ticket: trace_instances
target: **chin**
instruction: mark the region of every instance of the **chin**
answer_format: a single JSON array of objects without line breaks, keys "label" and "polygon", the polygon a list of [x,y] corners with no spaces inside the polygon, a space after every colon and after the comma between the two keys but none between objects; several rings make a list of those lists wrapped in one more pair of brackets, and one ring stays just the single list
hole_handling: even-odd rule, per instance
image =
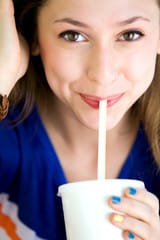
[{"label": "chin", "polygon": [[[91,122],[81,121],[81,122],[83,125],[84,126],[89,129],[94,131],[98,131],[99,126],[98,122]],[[118,123],[114,121],[114,122],[107,123],[107,127],[106,125],[107,128],[107,131],[114,129],[118,124],[119,122]]]},{"label": "chin", "polygon": [[98,121],[94,121],[92,118],[92,120],[84,118],[80,118],[82,119],[79,119],[79,121],[82,127],[83,126],[85,128],[96,131],[98,130]]}]

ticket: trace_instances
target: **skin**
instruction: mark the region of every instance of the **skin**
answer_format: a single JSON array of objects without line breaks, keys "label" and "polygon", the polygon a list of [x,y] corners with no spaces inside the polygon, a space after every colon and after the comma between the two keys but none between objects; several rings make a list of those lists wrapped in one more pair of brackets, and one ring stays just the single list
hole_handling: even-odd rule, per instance
[{"label": "skin", "polygon": [[[89,100],[96,97],[103,98],[109,98],[116,94],[124,93],[122,98],[112,107],[108,107],[107,120],[108,135],[107,144],[108,154],[107,159],[108,163],[107,167],[111,175],[107,172],[107,177],[116,177],[125,160],[134,139],[136,131],[130,118],[129,110],[133,103],[144,93],[151,83],[155,68],[156,55],[159,51],[159,9],[154,1],[150,0],[115,0],[111,1],[101,0],[101,4],[96,0],[84,0],[80,1],[70,0],[49,0],[46,5],[39,11],[38,20],[38,31],[37,42],[33,44],[33,55],[41,55],[48,82],[54,94],[48,97],[48,108],[44,108],[43,103],[39,104],[39,111],[49,136],[61,160],[61,163],[68,180],[73,181],[96,178],[97,154],[97,146],[98,110],[90,106],[79,95],[92,96]],[[119,222],[114,222],[114,213],[110,217],[110,221],[118,227],[124,230],[124,239],[128,239],[128,231],[134,232],[136,239],[151,240],[160,240],[159,204],[157,198],[145,190],[140,190],[133,196],[126,190],[120,203],[115,205],[109,199],[108,203],[114,210],[118,210],[128,215]],[[26,70],[28,55],[26,46],[16,32],[11,1],[7,0],[0,0],[0,18],[4,20],[0,33],[4,40],[0,42],[0,49],[3,49],[0,59],[0,63],[2,75],[8,77],[0,81],[3,91],[9,92],[20,76]],[[78,42],[69,42],[66,34],[60,37],[61,33],[70,30],[79,32]],[[143,33],[144,37],[136,33],[132,42],[124,41],[124,32],[135,30]],[[86,27],[64,22],[56,21],[67,17],[85,23]],[[130,24],[120,24],[118,23],[136,16],[141,16],[149,20],[136,20]],[[17,60],[13,57],[8,58],[8,46]],[[2,64],[8,60],[7,67]],[[113,151],[118,145],[120,150]],[[52,105],[54,109],[54,114],[51,110]]]},{"label": "skin", "polygon": [[[133,125],[130,117],[129,110],[135,101],[144,93],[151,83],[154,74],[156,57],[159,50],[159,9],[155,2],[147,1],[147,3],[136,1],[123,1],[118,3],[114,1],[108,6],[107,1],[101,1],[100,7],[98,1],[80,1],[82,2],[68,1],[60,1],[50,1],[39,11],[38,20],[38,30],[37,43],[33,43],[33,55],[40,54],[42,59],[48,83],[54,93],[49,100],[48,104],[49,108],[44,109],[42,102],[39,110],[48,134],[60,157],[63,168],[67,176],[70,181],[92,178],[96,178],[97,154],[97,138],[98,118],[98,109],[94,109],[85,102],[84,99],[95,100],[95,98],[102,98],[113,99],[115,95],[123,94],[123,97],[115,104],[107,109],[107,126],[108,130],[107,151],[108,168],[107,176],[111,178],[117,177],[135,138],[137,126]],[[125,41],[125,33],[134,30],[139,31],[133,34],[134,41]],[[79,32],[78,38],[71,42],[66,31],[72,31],[72,39],[74,39],[73,31]],[[128,24],[125,21],[136,16],[143,18]],[[81,22],[78,26],[75,24],[61,19],[68,18]],[[50,111],[50,105],[54,107],[54,111]],[[156,28],[153,35],[151,30]],[[84,172],[80,174],[80,168]],[[72,167],[68,166],[72,162]],[[117,152],[113,151],[116,147]],[[87,169],[90,169],[89,174]]]},{"label": "skin", "polygon": [[17,80],[21,78],[23,76],[27,69],[29,58],[28,47],[25,40],[24,39],[20,34],[17,34],[14,17],[14,12],[13,5],[11,0],[1,0],[0,7],[0,37],[1,35],[0,42],[0,61],[1,71],[0,94],[4,95],[5,94],[9,95]]},{"label": "skin", "polygon": [[[149,0],[141,1],[123,1],[118,3],[114,1],[110,4],[102,0],[100,5],[97,1],[87,1],[83,0],[78,3],[74,1],[61,1],[48,1],[48,4],[40,11],[38,21],[38,45],[36,51],[41,54],[48,82],[51,88],[61,102],[65,104],[64,108],[68,108],[68,114],[72,114],[75,121],[79,121],[88,128],[98,129],[98,109],[94,110],[83,101],[80,95],[83,94],[88,96],[103,98],[109,98],[118,94],[124,94],[120,101],[111,108],[108,108],[107,128],[111,129],[125,119],[125,114],[137,99],[141,96],[151,83],[154,74],[156,57],[159,46],[159,10],[157,6]],[[133,43],[124,41],[122,33],[129,30],[136,30],[146,35]],[[60,39],[59,34],[68,30],[76,31],[81,33],[76,43],[67,42],[61,37]],[[56,21],[65,17],[80,21],[88,25],[88,27],[81,27],[63,22]],[[131,24],[121,26],[119,22],[139,15],[148,18],[149,20],[143,20],[135,21]],[[134,34],[134,39],[141,36]],[[67,34],[64,39],[67,39]],[[146,6],[144,8],[144,1]]]},{"label": "skin", "polygon": [[[56,95],[55,106],[63,108],[63,112],[58,112],[59,121],[61,118],[61,114],[68,114],[68,129],[72,129],[70,124],[75,121],[81,126],[91,129],[97,129],[98,125],[98,114],[97,110],[89,106],[81,99],[81,95],[103,98],[109,98],[115,94],[124,93],[120,101],[112,107],[108,107],[107,122],[107,127],[110,132],[123,130],[123,127],[129,126],[131,121],[128,112],[133,103],[144,93],[151,83],[154,75],[156,58],[159,48],[159,9],[155,2],[149,0],[145,1],[132,0],[130,1],[113,1],[109,3],[102,0],[100,5],[99,1],[83,0],[79,2],[70,0],[66,2],[65,0],[49,1],[46,7],[42,8],[38,17],[38,43],[33,53],[41,55],[48,82],[52,90]],[[111,222],[124,230],[124,240],[128,235],[126,230],[132,231],[136,235],[137,239],[159,239],[160,235],[160,226],[158,212],[158,200],[152,195],[144,191],[139,191],[134,197],[129,195],[126,190],[121,203],[115,206],[109,201],[110,206],[127,214],[123,221],[117,223],[114,219],[114,213],[110,218]],[[134,33],[132,42],[126,41],[122,33],[135,29],[142,34]],[[125,20],[136,16],[146,18],[134,21],[130,24],[119,24]],[[78,25],[61,19],[70,18],[85,24],[85,26],[76,26]],[[59,35],[69,30],[78,32],[78,35],[68,34]]]}]

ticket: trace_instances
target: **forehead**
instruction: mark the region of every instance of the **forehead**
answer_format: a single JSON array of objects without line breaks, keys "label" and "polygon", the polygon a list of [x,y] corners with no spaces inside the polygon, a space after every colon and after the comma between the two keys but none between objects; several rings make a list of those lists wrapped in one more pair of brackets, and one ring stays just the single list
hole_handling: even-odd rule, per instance
[{"label": "forehead", "polygon": [[[44,5],[49,6],[53,6],[58,7],[62,10],[70,8],[76,9],[87,8],[85,9],[89,8],[91,10],[96,8],[96,10],[104,8],[102,9],[106,10],[112,8],[120,8],[118,9],[125,7],[131,8],[134,7],[142,7],[140,8],[150,7],[153,5],[160,5],[160,0],[111,0],[113,1],[109,0],[46,0]],[[124,7],[121,7],[122,6]]]},{"label": "forehead", "polygon": [[159,14],[158,4],[160,1],[158,0],[48,0],[45,5],[42,9],[44,8],[46,12],[46,14],[51,14],[56,17],[60,15],[64,16],[65,15],[69,16],[70,15],[73,17],[80,16],[87,19],[92,18],[94,17],[96,21],[103,18],[106,20],[106,17],[111,18],[114,22],[114,18],[116,19],[119,17],[123,19],[124,18],[131,17],[131,15],[139,14],[141,15],[145,14],[151,17],[154,15]]}]

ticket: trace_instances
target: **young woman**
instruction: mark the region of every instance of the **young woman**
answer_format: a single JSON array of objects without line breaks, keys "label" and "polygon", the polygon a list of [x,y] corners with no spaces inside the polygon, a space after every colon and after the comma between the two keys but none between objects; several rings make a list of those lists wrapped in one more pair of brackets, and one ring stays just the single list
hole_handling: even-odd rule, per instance
[{"label": "young woman", "polygon": [[[111,223],[122,229],[124,239],[160,240],[159,202],[160,198],[160,174],[159,170],[160,158],[160,112],[159,108],[160,98],[159,92],[160,88],[159,60],[160,44],[160,16],[159,1],[153,0],[91,0],[14,0],[14,8],[11,0],[0,0],[0,60],[1,78],[0,83],[1,105],[0,112],[2,120],[0,126],[0,235],[3,240],[16,239],[30,240],[34,239],[61,240],[66,240],[61,200],[57,195],[57,190],[60,185],[69,182],[96,179],[97,161],[97,135],[99,102],[103,99],[107,99],[107,178],[126,178],[142,180],[145,184],[146,190],[132,189],[127,189],[115,205],[113,197],[106,201],[112,208],[126,214],[125,217],[118,218],[113,212],[110,217]],[[8,103],[9,98],[10,107],[7,115]]]}]

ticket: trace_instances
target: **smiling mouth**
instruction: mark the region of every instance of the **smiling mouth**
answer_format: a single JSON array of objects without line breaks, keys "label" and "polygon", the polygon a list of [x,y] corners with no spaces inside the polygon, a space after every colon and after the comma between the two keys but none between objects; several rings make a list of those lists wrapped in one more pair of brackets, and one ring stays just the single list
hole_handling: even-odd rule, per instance
[{"label": "smiling mouth", "polygon": [[99,109],[99,104],[101,100],[105,100],[106,98],[107,104],[107,108],[109,108],[116,104],[122,97],[124,94],[125,93],[122,93],[118,94],[104,98],[92,96],[87,95],[83,94],[80,94],[82,100],[91,107],[95,109]]}]

